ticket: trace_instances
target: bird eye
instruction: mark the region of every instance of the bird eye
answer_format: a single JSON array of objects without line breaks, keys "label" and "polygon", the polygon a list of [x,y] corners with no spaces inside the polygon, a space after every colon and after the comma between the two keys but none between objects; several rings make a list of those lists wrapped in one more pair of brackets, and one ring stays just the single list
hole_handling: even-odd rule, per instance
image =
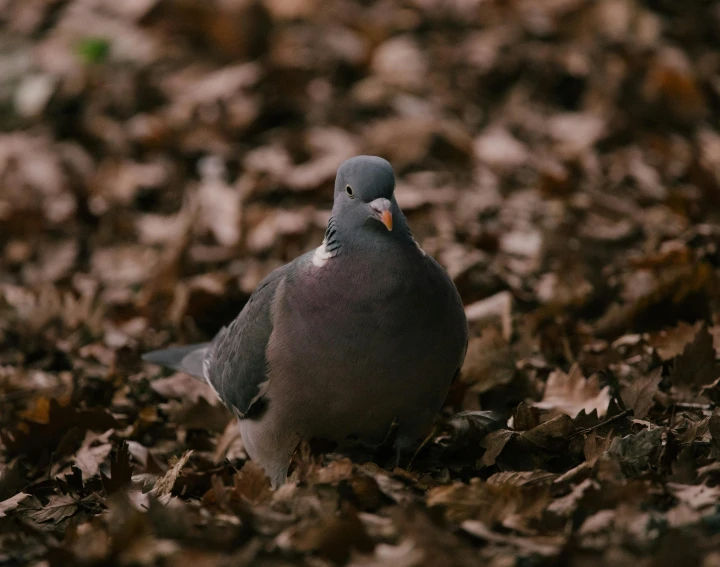
[{"label": "bird eye", "polygon": [[353,190],[350,185],[346,185],[345,189],[347,194],[352,198],[354,198]]}]

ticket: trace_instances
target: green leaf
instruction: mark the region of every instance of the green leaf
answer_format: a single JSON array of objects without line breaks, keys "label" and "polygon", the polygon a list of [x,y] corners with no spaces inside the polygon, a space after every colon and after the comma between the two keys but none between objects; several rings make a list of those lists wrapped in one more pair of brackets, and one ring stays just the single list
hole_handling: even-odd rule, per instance
[{"label": "green leaf", "polygon": [[110,44],[107,39],[99,37],[88,37],[83,39],[77,44],[76,53],[84,60],[86,64],[96,64],[103,63],[107,58],[110,52]]}]

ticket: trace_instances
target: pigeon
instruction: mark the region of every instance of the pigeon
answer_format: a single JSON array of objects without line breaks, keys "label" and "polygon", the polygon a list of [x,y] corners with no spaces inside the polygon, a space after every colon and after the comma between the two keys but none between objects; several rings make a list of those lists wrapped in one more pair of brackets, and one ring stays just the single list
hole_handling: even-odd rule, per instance
[{"label": "pigeon", "polygon": [[235,320],[220,331],[211,342],[148,352],[142,359],[205,379],[225,405],[237,416],[243,441],[249,457],[261,465],[275,488],[284,483],[293,453],[302,440],[323,439],[335,442],[339,449],[355,441],[370,447],[382,446],[392,429],[395,454],[409,454],[428,434],[455,377],[459,374],[467,350],[468,327],[463,304],[454,283],[440,264],[422,250],[414,239],[394,196],[395,177],[391,164],[377,156],[356,156],[342,163],[337,171],[332,212],[321,245],[269,274],[259,285]]}]

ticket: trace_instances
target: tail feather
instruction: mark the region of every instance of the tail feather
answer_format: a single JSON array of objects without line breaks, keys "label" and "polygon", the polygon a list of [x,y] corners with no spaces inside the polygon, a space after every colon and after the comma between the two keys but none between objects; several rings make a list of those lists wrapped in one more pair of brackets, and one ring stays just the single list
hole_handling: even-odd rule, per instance
[{"label": "tail feather", "polygon": [[185,372],[202,380],[206,380],[203,369],[203,363],[209,347],[212,343],[200,343],[192,345],[178,346],[149,352],[142,355],[142,359],[147,362],[164,366],[171,368],[175,370]]}]

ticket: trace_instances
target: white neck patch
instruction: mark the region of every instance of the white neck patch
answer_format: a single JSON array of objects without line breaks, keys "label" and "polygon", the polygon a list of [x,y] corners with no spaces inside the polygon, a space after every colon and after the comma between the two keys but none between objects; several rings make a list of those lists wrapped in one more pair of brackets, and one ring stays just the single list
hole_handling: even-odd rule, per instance
[{"label": "white neck patch", "polygon": [[322,244],[317,248],[315,250],[311,260],[313,265],[317,267],[321,267],[325,265],[329,259],[334,256],[333,252],[328,251],[326,247],[327,243],[326,239],[323,239]]}]

